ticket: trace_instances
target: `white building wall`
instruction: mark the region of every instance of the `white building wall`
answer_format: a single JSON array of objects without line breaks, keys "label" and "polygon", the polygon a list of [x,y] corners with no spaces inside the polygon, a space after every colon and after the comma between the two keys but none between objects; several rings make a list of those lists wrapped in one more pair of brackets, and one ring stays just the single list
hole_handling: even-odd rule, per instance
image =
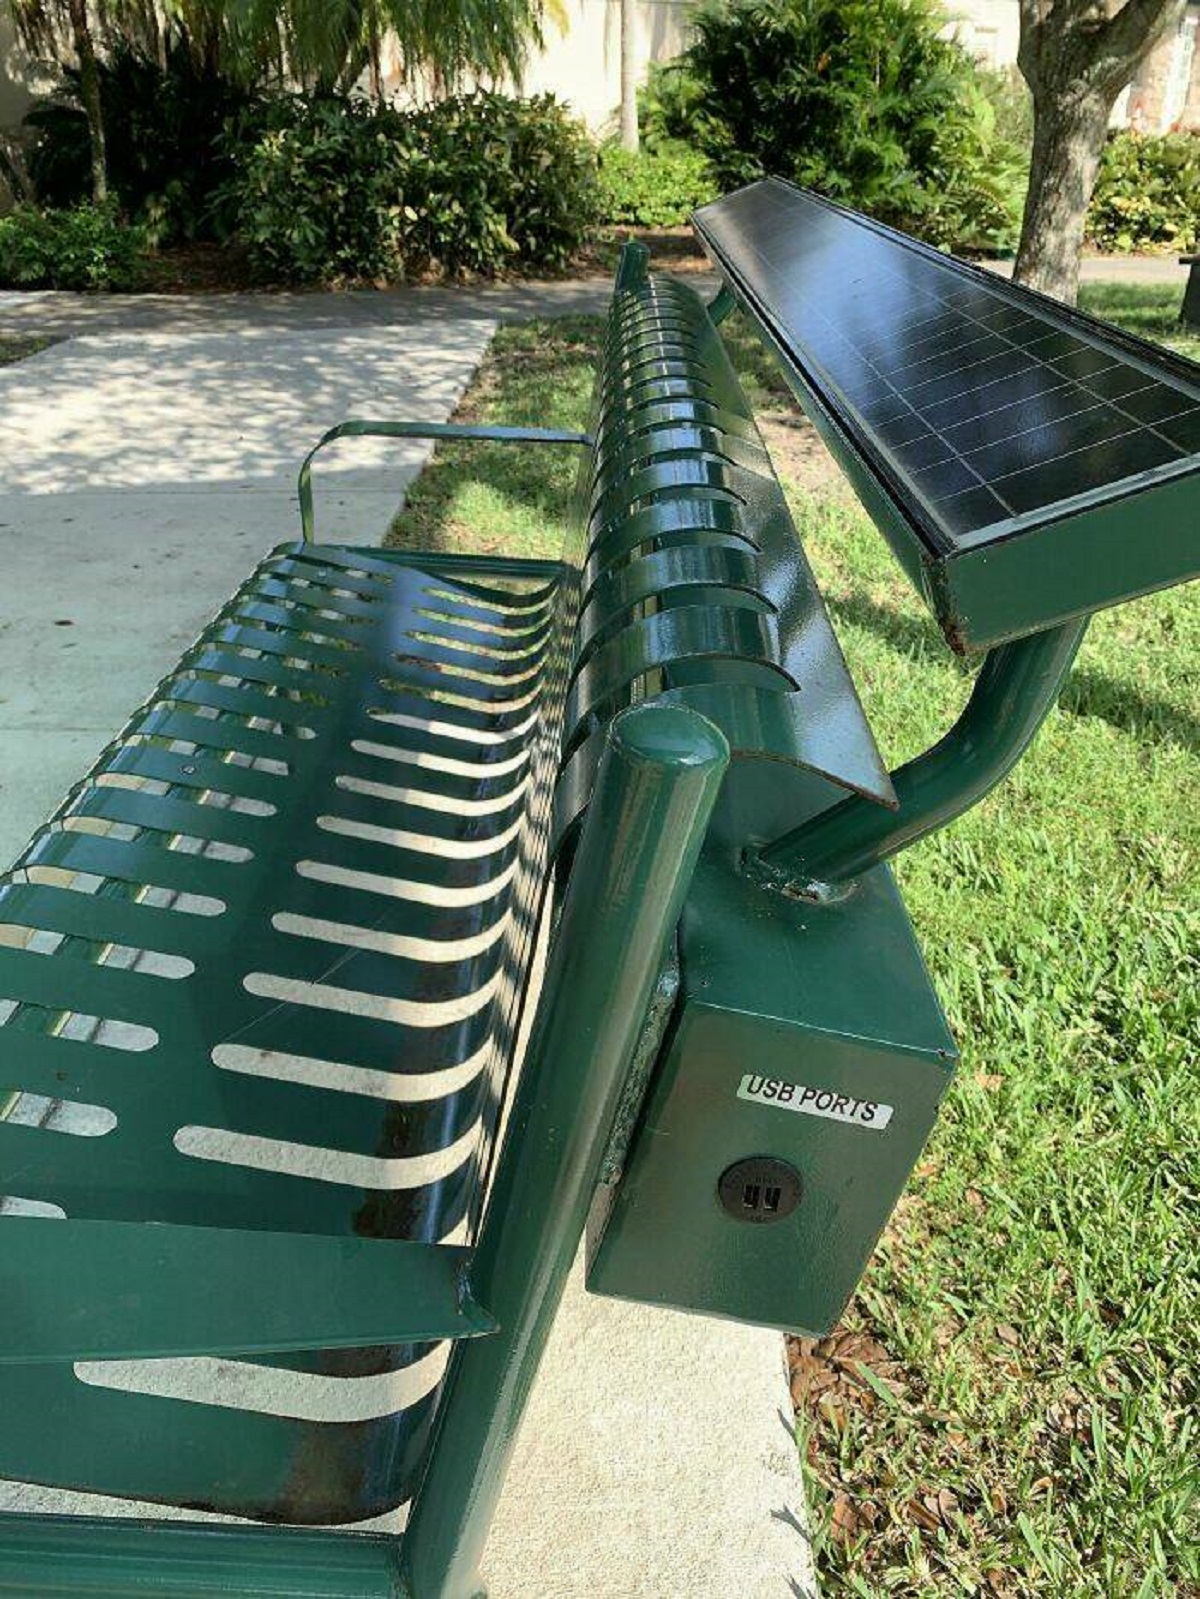
[{"label": "white building wall", "polygon": [[[543,25],[544,49],[531,52],[521,84],[507,83],[496,86],[527,95],[550,93],[562,100],[600,137],[614,130],[620,103],[620,0],[559,0],[560,22],[547,14]],[[644,83],[650,62],[670,60],[681,53],[688,41],[686,18],[692,0],[635,0],[635,49],[638,83]],[[382,58],[384,94],[399,104],[421,103],[435,97],[438,91],[429,78],[407,76],[395,38],[384,39]],[[477,80],[467,73],[458,87],[468,91]],[[365,72],[358,85],[365,91],[368,79]]]},{"label": "white building wall", "polygon": [[950,29],[973,55],[990,68],[1001,69],[1016,64],[1019,39],[1019,0],[951,0],[947,7],[950,19]]},{"label": "white building wall", "polygon": [[[551,20],[546,21],[544,50],[531,60],[522,85],[525,93],[551,92],[568,101],[574,111],[597,133],[612,131],[620,101],[620,0],[565,0],[567,27],[563,31]],[[648,62],[669,60],[680,53],[687,43],[687,0],[636,0],[635,23],[639,81],[644,81]]]}]

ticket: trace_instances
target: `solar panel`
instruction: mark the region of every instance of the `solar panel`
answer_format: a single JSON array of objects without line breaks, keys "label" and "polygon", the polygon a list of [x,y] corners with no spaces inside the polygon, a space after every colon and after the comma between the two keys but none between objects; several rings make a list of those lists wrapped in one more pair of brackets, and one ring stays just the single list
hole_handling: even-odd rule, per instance
[{"label": "solar panel", "polygon": [[[1200,472],[1200,368],[783,182],[770,178],[700,210],[695,219],[696,231],[741,304],[759,321],[811,409],[887,503],[883,523],[898,520],[919,542],[924,567],[1022,540],[1045,528],[1189,478]],[[1183,571],[1160,551],[1146,562],[1145,581],[1119,561],[1121,591],[1097,601],[1105,604],[1196,571],[1197,537],[1192,527]],[[1080,588],[1091,609],[1095,584]]]}]

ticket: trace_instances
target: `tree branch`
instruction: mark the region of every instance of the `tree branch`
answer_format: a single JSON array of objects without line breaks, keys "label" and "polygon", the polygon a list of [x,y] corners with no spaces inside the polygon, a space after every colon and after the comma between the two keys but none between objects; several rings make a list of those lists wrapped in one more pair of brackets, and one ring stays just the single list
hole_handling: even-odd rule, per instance
[{"label": "tree branch", "polygon": [[1018,66],[1030,87],[1034,87],[1035,79],[1040,79],[1042,68],[1042,56],[1048,19],[1046,0],[1019,0],[1020,27],[1018,51]]},{"label": "tree branch", "polygon": [[1055,14],[1054,0],[1019,0],[1020,23],[1022,32],[1039,35],[1055,31],[1054,24],[1060,20]]},{"label": "tree branch", "polygon": [[1172,20],[1177,20],[1184,12],[1186,0],[1125,0],[1125,4],[1113,15],[1103,30],[1103,53],[1121,62],[1136,65],[1165,31]]}]

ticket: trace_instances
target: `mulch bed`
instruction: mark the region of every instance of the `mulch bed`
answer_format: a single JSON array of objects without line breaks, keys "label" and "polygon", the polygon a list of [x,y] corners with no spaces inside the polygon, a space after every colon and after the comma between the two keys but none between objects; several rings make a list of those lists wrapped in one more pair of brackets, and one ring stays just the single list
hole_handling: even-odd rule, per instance
[{"label": "mulch bed", "polygon": [[[253,274],[246,251],[241,246],[204,243],[166,248],[149,257],[143,293],[219,293],[282,290],[288,285],[265,284]],[[680,274],[705,270],[708,264],[688,227],[668,229],[614,229],[594,238],[580,251],[566,271],[555,276],[568,279],[612,275],[622,243],[634,237],[649,247],[653,268]],[[386,288],[390,285],[366,283],[346,286]],[[432,275],[415,280],[431,283],[441,281]]]}]

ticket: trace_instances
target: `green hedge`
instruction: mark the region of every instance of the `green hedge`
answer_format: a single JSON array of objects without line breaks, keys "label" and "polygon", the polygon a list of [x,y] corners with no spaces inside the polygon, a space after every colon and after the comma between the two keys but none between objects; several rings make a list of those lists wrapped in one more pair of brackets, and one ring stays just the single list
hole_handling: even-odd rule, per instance
[{"label": "green hedge", "polygon": [[112,208],[83,205],[70,209],[41,209],[24,203],[0,219],[0,287],[21,289],[128,290],[141,286],[147,242],[144,229],[121,222]]},{"label": "green hedge", "polygon": [[938,244],[956,248],[1009,248],[1015,243],[1023,186],[1025,153],[1007,137],[986,91],[990,86],[964,48],[942,36],[947,16],[939,0],[704,0],[693,13],[694,41],[677,61],[651,72],[642,105],[648,141],[681,140],[703,155],[721,188],[729,189],[771,172],[788,177]]},{"label": "green hedge", "polygon": [[283,100],[268,109],[261,132],[235,152],[238,170],[230,190],[238,229],[260,274],[273,280],[311,282],[353,279],[395,279],[433,269],[450,276],[561,268],[577,250],[597,216],[596,157],[583,129],[551,95],[522,100],[484,91],[409,112],[371,105],[359,99]]},{"label": "green hedge", "polygon": [[1089,238],[1098,248],[1120,252],[1147,250],[1194,251],[1200,244],[1200,133],[1175,133],[1154,137],[1123,130],[1110,136],[1104,152],[1088,221]]},{"label": "green hedge", "polygon": [[[164,244],[225,238],[217,197],[233,173],[231,129],[261,106],[263,92],[221,72],[178,36],[169,42],[162,60],[127,42],[118,41],[98,66],[106,139],[108,191],[123,213],[146,225],[155,243]],[[91,197],[91,138],[80,100],[78,68],[67,69],[50,97],[35,102],[22,122],[35,139],[27,162],[37,201],[51,207],[77,206]]]},{"label": "green hedge", "polygon": [[630,152],[609,144],[601,149],[599,171],[601,221],[609,225],[666,228],[686,224],[693,210],[716,197],[718,191],[703,154],[677,144],[650,151]]}]

